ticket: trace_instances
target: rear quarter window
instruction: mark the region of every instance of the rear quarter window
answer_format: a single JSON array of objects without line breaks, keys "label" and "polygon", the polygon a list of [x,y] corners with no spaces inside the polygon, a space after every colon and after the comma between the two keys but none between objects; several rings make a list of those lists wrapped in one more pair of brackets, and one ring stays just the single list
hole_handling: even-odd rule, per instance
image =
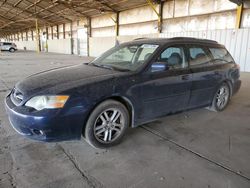
[{"label": "rear quarter window", "polygon": [[[224,64],[226,63],[230,63],[234,62],[233,58],[232,57],[229,53],[225,48],[209,48],[210,51],[215,61],[215,63],[220,63]],[[219,61],[216,61],[217,60]]]}]

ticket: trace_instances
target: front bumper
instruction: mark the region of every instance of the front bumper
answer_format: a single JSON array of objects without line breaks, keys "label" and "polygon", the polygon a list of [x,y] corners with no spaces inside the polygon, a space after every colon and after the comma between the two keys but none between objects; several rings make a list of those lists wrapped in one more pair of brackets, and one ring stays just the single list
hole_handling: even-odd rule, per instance
[{"label": "front bumper", "polygon": [[78,108],[78,110],[71,110],[73,109],[65,110],[59,109],[36,111],[32,111],[26,107],[22,106],[15,106],[12,102],[9,95],[5,98],[5,105],[6,111],[8,115],[10,123],[17,133],[26,137],[36,140],[49,142],[52,141],[59,141],[81,139],[82,130],[84,123],[86,119],[86,112]]}]

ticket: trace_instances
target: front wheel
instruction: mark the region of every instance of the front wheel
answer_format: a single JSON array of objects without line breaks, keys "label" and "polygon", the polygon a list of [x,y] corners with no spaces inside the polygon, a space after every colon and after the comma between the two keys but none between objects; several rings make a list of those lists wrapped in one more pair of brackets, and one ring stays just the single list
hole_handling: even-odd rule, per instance
[{"label": "front wheel", "polygon": [[10,52],[15,52],[15,49],[14,48],[10,48],[9,51]]},{"label": "front wheel", "polygon": [[102,103],[95,108],[91,114],[87,122],[84,135],[88,143],[94,147],[99,148],[104,148],[113,146],[119,143],[120,143],[121,140],[126,131],[129,126],[129,114],[127,109],[124,105],[117,101],[113,100],[107,100]]},{"label": "front wheel", "polygon": [[219,88],[215,94],[211,107],[209,109],[217,112],[219,111],[223,111],[226,107],[229,102],[230,98],[230,89],[228,85],[229,84],[223,83]]}]

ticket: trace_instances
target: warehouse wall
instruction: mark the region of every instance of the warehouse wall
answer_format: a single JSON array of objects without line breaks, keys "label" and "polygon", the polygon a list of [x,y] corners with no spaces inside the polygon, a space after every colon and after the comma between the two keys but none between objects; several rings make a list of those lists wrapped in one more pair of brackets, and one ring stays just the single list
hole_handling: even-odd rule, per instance
[{"label": "warehouse wall", "polygon": [[[227,29],[231,29],[235,27],[236,19],[236,4],[232,3],[227,0],[211,0],[207,1],[195,0],[171,0],[165,2],[163,8],[163,32],[197,31],[206,30]],[[120,17],[119,35],[134,35],[153,34],[158,32],[157,27],[157,16],[153,10],[148,5],[143,7],[137,8],[121,12],[119,17]],[[110,14],[96,17],[92,19],[92,37],[98,37],[115,36],[115,24],[111,17],[115,19],[115,14]],[[242,26],[246,26],[245,22],[249,22],[250,18],[246,12],[244,17]],[[159,8],[157,5],[156,7],[157,11]]]},{"label": "warehouse wall", "polygon": [[163,19],[164,17],[163,32],[186,31],[193,31],[221,29],[234,28],[236,20],[236,4],[232,3],[227,0],[212,0],[208,1],[188,0],[182,0],[178,1],[165,3],[163,11],[164,12]]},{"label": "warehouse wall", "polygon": [[18,49],[21,50],[23,50],[25,47],[26,49],[27,50],[35,51],[37,47],[36,41],[15,41],[15,45],[16,44]]},{"label": "warehouse wall", "polygon": [[[175,32],[201,31],[208,30],[227,29],[231,29],[235,27],[236,19],[236,5],[227,0],[212,0],[208,1],[192,0],[171,0],[165,2],[163,8],[163,22],[162,33]],[[158,29],[157,16],[150,6],[145,6],[121,12],[119,16],[119,36],[115,38],[115,23],[111,18],[115,19],[115,15],[113,14],[98,16],[92,19],[92,36],[90,40],[89,49],[91,56],[97,56],[104,52],[107,49],[114,46],[116,39],[120,42],[125,42],[137,38],[146,37],[150,38],[154,37],[158,37]],[[246,19],[249,17],[245,13],[243,22],[246,23]],[[160,6],[156,6],[157,11]],[[104,41],[111,41],[109,43]],[[241,24],[245,26],[247,24]]]},{"label": "warehouse wall", "polygon": [[[134,39],[138,38],[138,36],[139,35],[129,35],[131,36],[127,36],[109,37],[91,37],[89,41],[89,51],[90,56],[96,57],[100,55],[107,50],[115,46],[117,40],[120,43],[122,43],[134,40]],[[147,38],[155,38],[159,37],[159,35],[158,33],[156,34],[140,35],[139,37]]]},{"label": "warehouse wall", "polygon": [[48,47],[48,52],[62,53],[65,54],[71,54],[71,39],[58,39],[56,40],[49,40],[47,41]]}]

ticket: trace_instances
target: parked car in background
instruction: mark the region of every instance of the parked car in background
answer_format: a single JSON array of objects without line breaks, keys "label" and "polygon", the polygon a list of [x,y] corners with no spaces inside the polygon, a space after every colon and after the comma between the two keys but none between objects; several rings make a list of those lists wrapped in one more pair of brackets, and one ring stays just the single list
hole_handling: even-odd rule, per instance
[{"label": "parked car in background", "polygon": [[239,89],[241,85],[239,67],[224,46],[214,41],[191,38],[172,38],[170,39],[149,39],[137,40],[116,46],[105,53],[90,63],[51,70],[33,75],[17,83],[13,89],[6,98],[5,103],[10,122],[15,130],[20,134],[33,139],[44,141],[56,141],[85,138],[93,146],[99,148],[110,147],[120,142],[128,127],[136,127],[166,115],[197,108],[205,107],[218,112],[224,110],[232,97]]},{"label": "parked car in background", "polygon": [[0,50],[3,51],[15,52],[17,49],[17,47],[15,43],[7,42],[0,42]]}]

